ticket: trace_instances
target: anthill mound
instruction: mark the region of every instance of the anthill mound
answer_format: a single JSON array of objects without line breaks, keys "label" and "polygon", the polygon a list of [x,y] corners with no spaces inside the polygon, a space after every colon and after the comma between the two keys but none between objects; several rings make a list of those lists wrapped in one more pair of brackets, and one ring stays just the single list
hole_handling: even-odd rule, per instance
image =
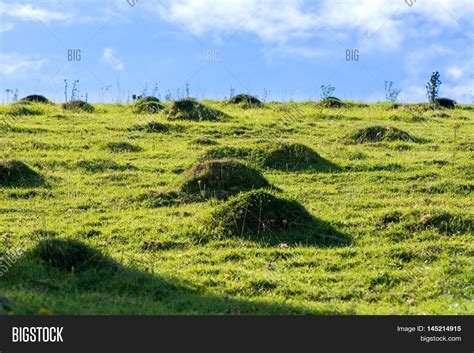
[{"label": "anthill mound", "polygon": [[282,170],[299,170],[310,169],[318,171],[334,171],[338,169],[336,165],[322,157],[319,154],[309,147],[303,144],[295,143],[285,143],[280,142],[266,145],[256,155],[259,163],[264,167]]},{"label": "anthill mound", "polygon": [[225,115],[221,112],[215,109],[209,107],[193,99],[187,98],[188,99],[183,99],[173,102],[170,109],[168,113],[170,119],[186,120],[197,121],[217,121],[222,119]]},{"label": "anthill mound", "polygon": [[363,128],[358,130],[351,134],[346,138],[353,143],[365,143],[374,142],[391,141],[395,141],[416,142],[417,140],[408,133],[402,130],[396,129],[398,128],[379,126],[370,126],[372,127]]},{"label": "anthill mound", "polygon": [[188,194],[195,194],[202,195],[206,197],[213,197],[224,198],[242,191],[246,191],[270,186],[267,180],[255,169],[245,164],[233,159],[223,159],[219,160],[212,160],[196,164],[185,175],[184,181],[181,185],[180,190]]},{"label": "anthill mound", "polygon": [[66,102],[62,104],[62,109],[67,110],[75,112],[84,112],[91,113],[95,110],[93,106],[90,104],[84,101],[80,100],[71,100],[73,101]]},{"label": "anthill mound", "polygon": [[228,100],[228,104],[234,104],[239,105],[245,108],[255,108],[262,107],[263,103],[257,98],[253,96],[246,94],[238,94]]},{"label": "anthill mound", "polygon": [[162,104],[158,98],[152,96],[148,96],[138,99],[133,105],[133,109],[134,113],[139,113],[154,114],[164,109],[164,105]]},{"label": "anthill mound", "polygon": [[262,190],[253,190],[253,191],[242,193],[232,198],[212,212],[206,224],[209,229],[215,231],[225,236],[237,236],[254,238],[255,239],[264,238],[269,235],[272,236],[272,232],[299,230],[310,227],[315,221],[314,217],[298,202],[278,197],[272,193]]},{"label": "anthill mound", "polygon": [[44,180],[41,175],[26,164],[21,161],[15,160],[0,160],[0,186],[28,187],[29,186],[39,186],[44,184]]},{"label": "anthill mound", "polygon": [[31,257],[60,270],[71,272],[82,272],[91,270],[95,271],[112,270],[116,268],[113,262],[98,251],[81,242],[70,239],[59,239],[53,238],[40,241],[30,253]]},{"label": "anthill mound", "polygon": [[50,101],[45,97],[41,95],[28,95],[20,100],[19,102],[25,102],[42,103],[50,103]]}]

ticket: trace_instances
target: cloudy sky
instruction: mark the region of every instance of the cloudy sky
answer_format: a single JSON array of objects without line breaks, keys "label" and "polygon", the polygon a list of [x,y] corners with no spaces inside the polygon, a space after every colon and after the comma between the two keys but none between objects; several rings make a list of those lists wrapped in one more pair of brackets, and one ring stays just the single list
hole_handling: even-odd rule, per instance
[{"label": "cloudy sky", "polygon": [[385,100],[384,81],[393,81],[400,90],[400,101],[426,101],[424,85],[433,69],[440,71],[442,83],[440,94],[465,103],[474,103],[474,2],[470,0],[242,0],[80,0],[0,0],[0,86],[3,102],[12,96],[5,91],[18,89],[20,97],[32,93],[44,94],[56,101],[65,101],[64,79],[68,79],[68,97],[73,84],[77,80],[78,96],[88,96],[89,101],[102,102],[126,101],[133,94],[181,97],[187,94],[199,98],[224,98],[234,92],[248,92],[268,100],[297,100],[320,99],[320,85],[331,85],[336,88],[334,95],[344,99],[371,101]]}]

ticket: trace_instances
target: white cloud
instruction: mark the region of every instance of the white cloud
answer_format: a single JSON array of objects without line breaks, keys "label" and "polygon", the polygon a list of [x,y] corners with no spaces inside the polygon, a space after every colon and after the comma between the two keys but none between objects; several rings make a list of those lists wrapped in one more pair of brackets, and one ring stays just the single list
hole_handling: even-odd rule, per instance
[{"label": "white cloud", "polygon": [[22,76],[25,72],[29,75],[31,75],[31,72],[40,70],[43,65],[47,62],[47,59],[42,59],[30,57],[26,57],[18,54],[0,54],[0,61],[2,64],[0,67],[0,74],[7,76],[19,75]]},{"label": "white cloud", "polygon": [[117,57],[114,49],[110,48],[105,48],[103,52],[102,58],[107,64],[111,65],[114,70],[121,71],[124,69],[124,65],[122,61]]},{"label": "white cloud", "polygon": [[[313,7],[309,1],[292,0],[278,1],[250,0],[151,0],[143,4],[147,11],[155,12],[168,21],[185,28],[192,33],[198,36],[208,33],[222,36],[231,35],[237,31],[252,33],[269,42],[286,43],[293,38],[324,37],[331,41],[342,36],[355,35],[358,40],[370,47],[389,50],[398,48],[406,38],[414,35],[419,36],[440,35],[441,31],[428,30],[435,28],[447,28],[457,30],[465,30],[462,24],[474,16],[474,8],[471,4],[471,0],[461,0],[444,2],[418,1],[410,8],[403,0],[360,0],[356,2],[336,2],[329,0],[321,0]],[[421,23],[427,24],[426,32],[413,30]]]},{"label": "white cloud", "polygon": [[72,18],[72,14],[65,12],[56,11],[49,9],[41,8],[27,4],[9,4],[2,2],[0,4],[0,11],[6,16],[14,18],[25,21],[41,21],[47,23],[55,21],[66,21]]}]

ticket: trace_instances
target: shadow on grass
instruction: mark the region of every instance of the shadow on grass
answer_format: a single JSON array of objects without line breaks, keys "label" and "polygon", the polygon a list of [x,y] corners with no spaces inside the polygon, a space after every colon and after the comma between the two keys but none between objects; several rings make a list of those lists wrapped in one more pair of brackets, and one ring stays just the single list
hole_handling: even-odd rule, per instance
[{"label": "shadow on grass", "polygon": [[[18,293],[19,298],[11,301],[11,313],[29,311],[35,314],[39,308],[49,307],[55,314],[93,314],[97,312],[107,314],[239,314],[326,314],[288,305],[245,300],[232,297],[225,297],[213,294],[179,280],[167,278],[126,267],[84,243],[68,239],[49,239],[41,241],[33,248],[23,254],[2,278],[0,288],[7,289],[9,293]],[[24,308],[15,309],[15,300],[20,302],[19,306]]]}]

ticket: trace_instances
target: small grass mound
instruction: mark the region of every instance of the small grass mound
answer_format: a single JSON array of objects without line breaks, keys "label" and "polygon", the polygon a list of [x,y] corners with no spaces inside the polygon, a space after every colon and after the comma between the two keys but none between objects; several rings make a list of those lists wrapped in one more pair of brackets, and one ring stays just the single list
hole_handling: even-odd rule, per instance
[{"label": "small grass mound", "polygon": [[62,109],[67,110],[75,112],[84,112],[91,113],[95,111],[94,107],[90,104],[84,101],[80,100],[71,100],[73,101],[66,102],[62,104]]},{"label": "small grass mound", "polygon": [[312,149],[305,145],[296,143],[273,143],[265,146],[257,158],[263,167],[284,170],[298,170],[311,169],[319,171],[333,171],[339,168],[334,164],[322,157]]},{"label": "small grass mound", "polygon": [[41,95],[28,95],[20,100],[19,102],[25,102],[42,103],[50,103],[50,101],[45,97]]},{"label": "small grass mound", "polygon": [[238,148],[230,146],[224,146],[218,147],[208,149],[200,158],[202,160],[222,159],[227,158],[235,158],[239,159],[246,158],[250,156],[254,153],[254,150],[250,148]]},{"label": "small grass mound", "polygon": [[152,96],[148,96],[139,99],[134,103],[133,108],[133,112],[135,113],[139,113],[154,114],[159,112],[164,109],[164,105],[162,104],[158,98]]},{"label": "small grass mound", "polygon": [[235,236],[257,238],[283,230],[295,230],[311,226],[315,219],[302,205],[295,201],[280,198],[271,193],[261,190],[254,190],[249,192],[239,194],[214,211],[208,220],[207,225],[209,229],[214,230],[225,236]]},{"label": "small grass mound", "polygon": [[257,98],[253,96],[246,94],[238,94],[228,100],[228,104],[232,104],[239,105],[244,108],[256,108],[263,107],[263,103]]},{"label": "small grass mound", "polygon": [[173,102],[169,111],[169,118],[174,119],[182,120],[201,121],[219,121],[225,114],[215,109],[209,107],[193,99],[187,98],[188,99],[183,99]]},{"label": "small grass mound", "polygon": [[441,233],[447,234],[464,233],[471,233],[474,229],[474,221],[472,217],[464,217],[464,216],[444,211],[436,211],[432,212],[424,212],[409,228],[413,230],[423,230],[434,229]]},{"label": "small grass mound", "polygon": [[329,108],[338,108],[344,106],[344,102],[342,102],[339,98],[333,97],[328,97],[319,102],[317,104],[318,107]]},{"label": "small grass mound", "polygon": [[151,121],[143,125],[135,125],[128,129],[131,131],[144,131],[152,133],[164,133],[169,131],[171,127],[167,124],[161,123],[159,122]]},{"label": "small grass mound", "polygon": [[25,102],[26,104],[20,103],[22,102],[18,102],[16,103],[8,106],[8,108],[6,111],[6,115],[15,117],[33,115],[40,115],[44,114],[44,110],[38,105],[34,104],[30,104],[30,102]]},{"label": "small grass mound", "polygon": [[44,184],[44,180],[41,175],[26,164],[21,161],[17,160],[0,160],[0,186],[11,186],[16,187],[39,186]]},{"label": "small grass mound", "polygon": [[31,257],[58,269],[69,272],[74,272],[78,273],[91,270],[96,271],[111,270],[115,269],[116,265],[110,259],[106,257],[98,251],[81,242],[70,239],[53,239],[41,240],[30,253]]},{"label": "small grass mound", "polygon": [[127,152],[138,152],[142,150],[142,148],[138,146],[134,145],[129,142],[124,141],[122,142],[108,142],[105,146],[105,148],[114,153]]},{"label": "small grass mound", "polygon": [[416,139],[406,132],[393,127],[375,126],[364,128],[356,131],[352,134],[347,137],[350,142],[357,143],[368,143],[373,142],[392,141],[396,141],[417,142]]},{"label": "small grass mound", "polygon": [[231,159],[224,159],[220,160],[213,160],[197,164],[187,172],[184,180],[180,188],[181,191],[190,194],[197,194],[209,197],[225,198],[241,191],[245,191],[260,188],[269,187],[270,185],[266,179],[256,170],[238,161]]}]

